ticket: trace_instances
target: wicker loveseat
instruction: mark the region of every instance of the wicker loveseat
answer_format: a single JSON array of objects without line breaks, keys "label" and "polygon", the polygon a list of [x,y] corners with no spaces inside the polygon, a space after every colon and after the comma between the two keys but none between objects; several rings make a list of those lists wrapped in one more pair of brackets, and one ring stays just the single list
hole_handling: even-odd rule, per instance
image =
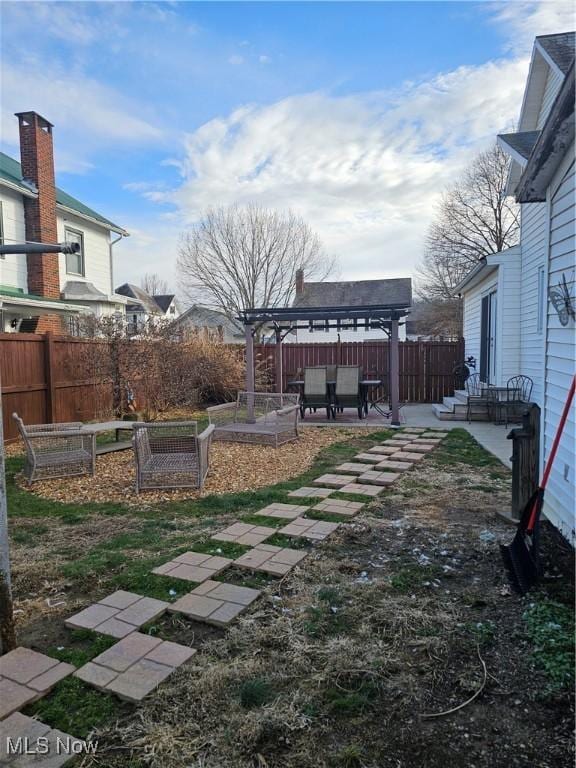
[{"label": "wicker loveseat", "polygon": [[209,470],[209,450],[214,428],[210,425],[198,436],[196,421],[189,422],[133,423],[133,442],[136,467],[136,491],[155,488],[174,488],[189,487],[202,488]]},{"label": "wicker loveseat", "polygon": [[256,393],[240,391],[235,402],[233,402],[207,408],[210,423],[215,426],[214,439],[270,445],[275,447],[298,438],[299,395],[292,393]]},{"label": "wicker loveseat", "polygon": [[94,474],[95,468],[96,434],[79,422],[31,425],[25,425],[19,415],[13,412],[12,416],[16,423],[26,449],[26,458],[24,468],[24,474],[29,484],[36,480],[80,475],[85,473]]}]

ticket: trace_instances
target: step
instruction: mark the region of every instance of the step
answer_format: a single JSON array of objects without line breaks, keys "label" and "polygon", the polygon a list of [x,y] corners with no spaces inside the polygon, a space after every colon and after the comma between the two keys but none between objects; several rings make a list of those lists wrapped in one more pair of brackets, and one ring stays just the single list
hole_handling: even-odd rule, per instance
[{"label": "step", "polygon": [[467,403],[468,399],[468,394],[466,390],[456,390],[454,394],[454,398],[465,404]]},{"label": "step", "polygon": [[433,412],[437,419],[443,421],[447,421],[464,420],[457,414],[455,414],[453,410],[448,408],[442,404],[432,404],[432,408]]},{"label": "step", "polygon": [[467,402],[463,402],[453,397],[443,397],[443,405],[444,405],[453,412],[456,413],[466,414],[467,410]]}]

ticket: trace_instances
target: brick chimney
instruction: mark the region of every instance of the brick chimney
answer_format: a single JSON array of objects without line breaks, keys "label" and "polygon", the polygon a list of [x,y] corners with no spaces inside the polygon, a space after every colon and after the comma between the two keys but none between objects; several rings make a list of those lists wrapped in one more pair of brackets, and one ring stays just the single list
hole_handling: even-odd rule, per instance
[{"label": "brick chimney", "polygon": [[[58,242],[56,207],[56,195],[52,131],[53,125],[34,111],[16,113],[19,123],[21,164],[23,179],[34,185],[38,194],[37,198],[24,197],[26,241],[54,243]],[[27,272],[28,292],[51,299],[60,299],[59,262],[59,254],[27,254]],[[39,319],[37,331],[52,330],[60,330],[60,319],[56,316],[44,316]]]},{"label": "brick chimney", "polygon": [[295,291],[297,297],[302,294],[304,290],[304,271],[301,267],[296,271],[295,278]]}]

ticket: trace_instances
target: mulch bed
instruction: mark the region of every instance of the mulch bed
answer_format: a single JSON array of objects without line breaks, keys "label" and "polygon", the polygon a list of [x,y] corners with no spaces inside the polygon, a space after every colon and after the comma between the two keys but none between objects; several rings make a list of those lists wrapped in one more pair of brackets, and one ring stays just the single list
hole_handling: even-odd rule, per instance
[{"label": "mulch bed", "polygon": [[[137,495],[135,491],[135,469],[132,449],[96,457],[96,476],[85,476],[34,482],[29,491],[43,498],[64,503],[119,503],[133,507],[145,507],[164,501],[177,501],[196,498],[212,494],[221,494],[247,491],[285,481],[302,473],[309,467],[320,450],[327,446],[358,434],[358,430],[329,428],[302,429],[299,439],[275,449],[265,446],[213,441],[210,451],[210,472],[202,492],[195,489],[161,490],[146,490]],[[21,488],[29,489],[25,479],[21,475],[15,479]]]}]

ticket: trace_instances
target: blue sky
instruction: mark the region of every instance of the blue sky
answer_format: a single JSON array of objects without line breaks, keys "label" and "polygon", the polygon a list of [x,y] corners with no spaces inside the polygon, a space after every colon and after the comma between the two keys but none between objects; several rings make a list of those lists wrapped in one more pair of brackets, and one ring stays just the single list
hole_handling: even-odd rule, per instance
[{"label": "blue sky", "polygon": [[561,2],[187,3],[165,2],[2,3],[2,150],[18,157],[15,111],[34,108],[54,123],[58,184],[130,231],[132,235],[117,248],[116,281],[135,281],[147,270],[165,274],[176,290],[179,284],[174,269],[178,237],[208,206],[254,201],[270,207],[292,208],[305,217],[339,261],[342,278],[411,275],[422,254],[423,237],[442,187],[454,180],[470,158],[517,118],[533,35],[573,28],[571,4]]}]

